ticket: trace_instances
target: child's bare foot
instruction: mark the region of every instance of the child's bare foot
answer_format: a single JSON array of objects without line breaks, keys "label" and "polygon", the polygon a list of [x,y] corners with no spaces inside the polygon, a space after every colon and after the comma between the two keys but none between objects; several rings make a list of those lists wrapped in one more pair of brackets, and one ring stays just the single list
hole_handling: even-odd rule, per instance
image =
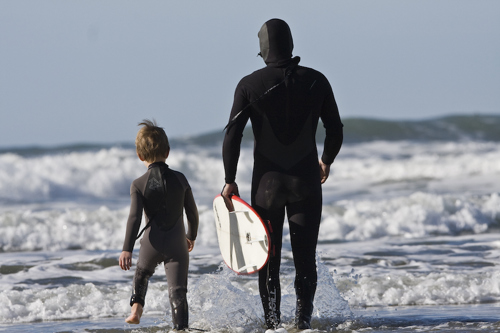
[{"label": "child's bare foot", "polygon": [[127,317],[125,321],[130,324],[138,324],[140,323],[140,319],[142,315],[143,311],[143,309],[142,305],[138,303],[134,303],[132,307],[130,316],[128,318]]}]

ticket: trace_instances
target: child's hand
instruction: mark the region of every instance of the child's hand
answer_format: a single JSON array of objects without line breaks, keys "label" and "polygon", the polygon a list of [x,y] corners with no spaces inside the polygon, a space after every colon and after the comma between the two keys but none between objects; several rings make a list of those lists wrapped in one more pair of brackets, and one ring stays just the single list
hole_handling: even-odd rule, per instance
[{"label": "child's hand", "polygon": [[192,240],[186,238],[188,247],[188,252],[191,252],[193,250],[195,242],[196,241]]},{"label": "child's hand", "polygon": [[131,268],[132,264],[132,253],[127,251],[122,251],[122,252],[119,258],[119,266],[124,270],[128,270]]}]

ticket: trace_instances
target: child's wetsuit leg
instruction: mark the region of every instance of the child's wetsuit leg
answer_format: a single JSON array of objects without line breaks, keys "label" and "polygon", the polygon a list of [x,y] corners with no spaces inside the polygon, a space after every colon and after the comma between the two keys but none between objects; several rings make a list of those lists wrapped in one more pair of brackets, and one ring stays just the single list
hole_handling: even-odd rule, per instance
[{"label": "child's wetsuit leg", "polygon": [[148,286],[149,278],[153,275],[157,265],[164,260],[164,256],[153,248],[148,237],[149,233],[146,233],[144,237],[141,240],[141,246],[139,252],[139,256],[134,277],[132,297],[130,302],[131,306],[135,303],[138,303],[144,306]]},{"label": "child's wetsuit leg", "polygon": [[174,329],[181,330],[187,328],[189,320],[187,297],[187,288],[188,272],[189,258],[187,248],[183,251],[178,251],[173,259],[165,262],[164,266],[169,290],[169,297],[172,313],[172,320],[174,325]]}]

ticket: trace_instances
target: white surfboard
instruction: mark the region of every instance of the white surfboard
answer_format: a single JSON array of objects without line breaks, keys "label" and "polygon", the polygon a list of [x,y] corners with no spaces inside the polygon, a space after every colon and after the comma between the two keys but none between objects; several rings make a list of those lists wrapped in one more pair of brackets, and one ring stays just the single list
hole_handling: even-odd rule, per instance
[{"label": "white surfboard", "polygon": [[219,247],[223,258],[227,266],[238,274],[251,274],[256,272],[262,268],[267,262],[269,258],[271,244],[270,239],[270,235],[263,221],[250,205],[236,195],[231,196],[235,211],[229,212],[221,195],[218,195],[214,200],[213,204]]}]

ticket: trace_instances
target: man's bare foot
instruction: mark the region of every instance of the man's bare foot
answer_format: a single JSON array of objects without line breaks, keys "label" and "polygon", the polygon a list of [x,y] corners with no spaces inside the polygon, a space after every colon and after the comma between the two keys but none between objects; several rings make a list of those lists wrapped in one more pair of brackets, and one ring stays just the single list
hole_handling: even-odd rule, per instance
[{"label": "man's bare foot", "polygon": [[140,319],[142,315],[143,311],[143,309],[142,305],[138,303],[134,303],[132,307],[130,316],[128,318],[127,317],[125,321],[130,324],[138,324],[140,323]]}]

